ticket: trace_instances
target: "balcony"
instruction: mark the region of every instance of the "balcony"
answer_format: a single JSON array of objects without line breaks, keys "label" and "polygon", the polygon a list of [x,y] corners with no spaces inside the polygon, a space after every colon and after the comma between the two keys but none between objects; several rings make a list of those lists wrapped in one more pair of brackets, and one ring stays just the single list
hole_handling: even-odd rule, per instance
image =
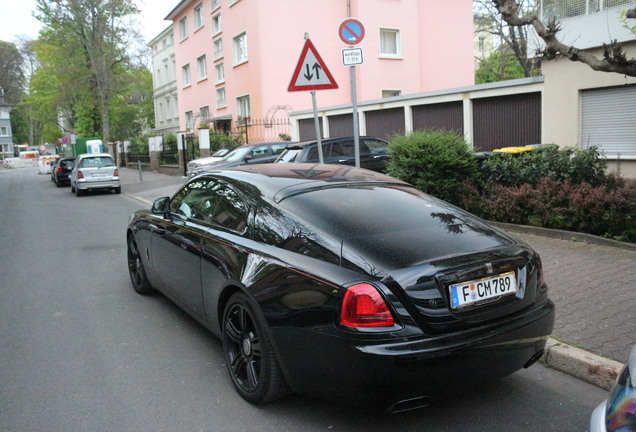
[{"label": "balcony", "polygon": [[599,47],[615,39],[619,42],[634,41],[634,36],[631,32],[624,28],[620,16],[621,11],[636,7],[636,1],[632,0],[540,0],[540,15],[544,23],[555,17],[562,25],[562,30],[559,35],[560,39],[565,43],[583,49]]}]

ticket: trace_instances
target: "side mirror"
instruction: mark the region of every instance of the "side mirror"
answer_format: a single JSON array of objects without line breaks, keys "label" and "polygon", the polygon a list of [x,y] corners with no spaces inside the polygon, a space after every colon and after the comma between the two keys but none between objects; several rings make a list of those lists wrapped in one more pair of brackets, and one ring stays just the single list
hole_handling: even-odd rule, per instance
[{"label": "side mirror", "polygon": [[165,196],[167,197],[162,197],[155,200],[152,206],[151,210],[153,214],[159,214],[164,215],[168,213],[169,213],[170,203],[170,197]]}]

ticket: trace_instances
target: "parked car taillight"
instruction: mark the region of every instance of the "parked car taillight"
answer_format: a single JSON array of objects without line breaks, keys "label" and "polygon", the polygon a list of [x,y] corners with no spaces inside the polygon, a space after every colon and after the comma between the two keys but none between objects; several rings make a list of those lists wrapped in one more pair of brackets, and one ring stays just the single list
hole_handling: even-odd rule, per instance
[{"label": "parked car taillight", "polygon": [[60,173],[63,172],[63,168],[60,166],[59,165],[56,169],[56,172]]},{"label": "parked car taillight", "polygon": [[85,177],[84,176],[81,170],[78,170],[77,174],[77,178],[81,179]]},{"label": "parked car taillight", "polygon": [[115,169],[113,175],[114,176],[118,177],[119,175],[118,169]]},{"label": "parked car taillight", "polygon": [[359,283],[348,288],[344,296],[342,304],[340,318],[341,324],[351,327],[375,327],[392,326],[395,322],[393,317],[386,303],[376,288],[369,284],[365,283]]}]

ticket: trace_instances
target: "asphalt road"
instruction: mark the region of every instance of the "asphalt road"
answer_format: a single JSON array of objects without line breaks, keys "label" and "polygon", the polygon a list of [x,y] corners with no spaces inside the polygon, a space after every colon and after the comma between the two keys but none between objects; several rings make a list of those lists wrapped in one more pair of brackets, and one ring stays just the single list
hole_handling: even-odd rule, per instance
[{"label": "asphalt road", "polygon": [[539,364],[477,391],[471,391],[425,409],[395,415],[359,410],[298,396],[264,406],[253,406],[243,401],[234,390],[226,372],[220,342],[161,295],[143,297],[132,292],[126,266],[125,229],[130,212],[142,204],[128,196],[102,193],[75,198],[68,187],[56,188],[49,178],[33,169],[12,170],[0,169],[0,432],[43,431],[423,431],[586,431],[591,410],[606,397],[606,392]]}]

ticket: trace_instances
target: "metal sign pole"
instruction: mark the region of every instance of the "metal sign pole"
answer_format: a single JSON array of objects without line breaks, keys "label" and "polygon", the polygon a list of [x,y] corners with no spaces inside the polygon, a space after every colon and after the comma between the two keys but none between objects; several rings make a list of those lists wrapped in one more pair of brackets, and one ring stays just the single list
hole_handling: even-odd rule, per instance
[{"label": "metal sign pole", "polygon": [[311,90],[313,108],[314,120],[315,129],[319,159],[319,163],[322,164],[324,163],[322,147],[321,139],[320,126],[319,122],[317,106],[316,97],[316,90]]},{"label": "metal sign pole", "polygon": [[353,123],[354,135],[354,145],[355,167],[360,168],[360,156],[359,133],[358,113],[357,102],[357,94],[356,75],[355,66],[350,66],[350,79],[351,85],[352,105]]}]

